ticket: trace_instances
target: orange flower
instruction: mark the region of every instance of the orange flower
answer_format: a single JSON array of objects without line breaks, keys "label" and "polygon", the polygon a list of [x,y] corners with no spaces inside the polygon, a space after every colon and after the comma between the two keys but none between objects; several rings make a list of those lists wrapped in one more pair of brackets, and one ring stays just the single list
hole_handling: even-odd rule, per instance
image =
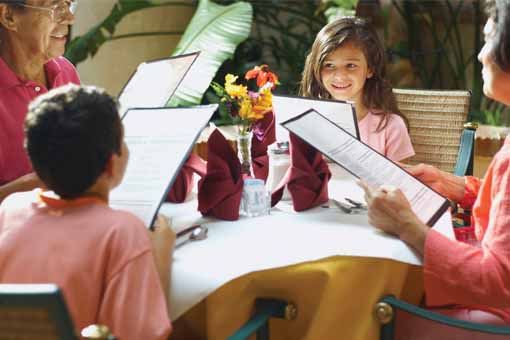
[{"label": "orange flower", "polygon": [[269,66],[264,64],[264,65],[254,67],[254,68],[246,73],[245,78],[247,80],[257,78],[257,86],[262,87],[267,83],[271,81],[272,87],[273,90],[278,83],[278,79],[277,76],[273,73],[269,71]]}]

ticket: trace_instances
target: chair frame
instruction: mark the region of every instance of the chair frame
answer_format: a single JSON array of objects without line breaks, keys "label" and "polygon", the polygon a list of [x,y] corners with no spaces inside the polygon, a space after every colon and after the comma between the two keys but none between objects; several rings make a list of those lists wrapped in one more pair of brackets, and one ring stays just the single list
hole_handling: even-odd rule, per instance
[{"label": "chair frame", "polygon": [[418,307],[398,299],[395,297],[390,295],[384,297],[376,304],[375,309],[376,318],[378,319],[381,324],[380,340],[390,340],[394,339],[395,327],[395,317],[399,309],[426,319],[453,327],[485,333],[504,335],[510,335],[510,327],[489,325],[465,321],[456,319],[437,313]]},{"label": "chair frame", "polygon": [[474,150],[475,136],[476,130],[478,126],[476,123],[469,123],[464,124],[464,129],[462,133],[461,138],[460,145],[456,165],[453,173],[457,176],[469,176],[473,175],[474,161]]},{"label": "chair frame", "polygon": [[45,309],[48,313],[49,318],[54,324],[60,340],[76,340],[75,331],[73,323],[60,290],[55,284],[0,284],[0,308],[33,308],[33,307]]},{"label": "chair frame", "polygon": [[227,338],[227,340],[247,340],[252,334],[256,333],[256,340],[269,340],[269,318],[277,318],[289,320],[294,320],[297,316],[297,309],[295,305],[282,300],[259,298],[255,300],[255,315],[249,320],[238,330],[234,334]]}]

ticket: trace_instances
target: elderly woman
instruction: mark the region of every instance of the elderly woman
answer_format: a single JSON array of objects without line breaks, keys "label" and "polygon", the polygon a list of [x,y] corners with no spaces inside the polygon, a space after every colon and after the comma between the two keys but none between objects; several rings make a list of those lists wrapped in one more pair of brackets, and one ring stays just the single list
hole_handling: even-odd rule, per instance
[{"label": "elderly woman", "polygon": [[31,190],[40,183],[33,172],[23,146],[23,125],[29,102],[39,95],[53,88],[69,83],[79,84],[79,78],[75,69],[66,59],[62,57],[69,31],[69,26],[73,24],[77,0],[0,0],[0,202],[12,192]]},{"label": "elderly woman", "polygon": [[[361,182],[369,208],[369,220],[371,224],[389,233],[396,235],[415,249],[424,257],[424,282],[428,306],[453,305],[458,306],[444,312],[452,316],[470,321],[486,322],[495,324],[510,323],[510,136],[493,160],[483,181],[472,177],[457,177],[423,164],[407,169],[414,175],[445,196],[464,205],[471,205],[473,209],[473,221],[477,237],[481,243],[480,247],[470,245],[449,239],[429,228],[413,214],[408,202],[400,190],[392,187],[369,188]],[[510,104],[510,0],[492,0],[487,2],[489,18],[484,28],[485,44],[478,57],[483,66],[484,93],[489,97],[505,104]]]}]

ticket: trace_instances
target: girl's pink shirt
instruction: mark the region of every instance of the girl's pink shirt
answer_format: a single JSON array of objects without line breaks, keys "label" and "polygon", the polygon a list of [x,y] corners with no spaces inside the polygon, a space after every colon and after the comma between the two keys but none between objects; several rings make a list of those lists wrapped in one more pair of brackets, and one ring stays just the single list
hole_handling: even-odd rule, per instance
[{"label": "girl's pink shirt", "polygon": [[395,114],[390,114],[387,125],[385,128],[378,132],[376,132],[379,123],[383,115],[377,115],[369,111],[366,116],[358,123],[361,141],[367,144],[388,158],[394,161],[400,161],[413,156],[415,153],[404,120],[399,116]]}]

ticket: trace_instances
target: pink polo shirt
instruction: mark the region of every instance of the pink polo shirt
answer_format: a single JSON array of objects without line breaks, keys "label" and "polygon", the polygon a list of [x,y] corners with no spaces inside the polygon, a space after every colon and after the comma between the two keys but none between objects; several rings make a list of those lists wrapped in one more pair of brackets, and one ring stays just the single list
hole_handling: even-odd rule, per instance
[{"label": "pink polo shirt", "polygon": [[106,324],[115,336],[123,340],[167,340],[171,328],[164,292],[157,272],[147,229],[141,220],[130,213],[111,209],[105,203],[81,200],[62,206],[45,204],[37,200],[37,189],[31,192],[11,194],[0,206],[0,283],[55,283],[61,288],[77,332],[91,324]]},{"label": "pink polo shirt", "polygon": [[[6,64],[0,57],[0,186],[32,171],[32,168],[27,155],[24,149],[24,133],[23,126],[29,103],[40,94],[48,92],[48,90],[44,85],[31,81],[21,80]],[[70,83],[81,84],[78,75],[74,67],[69,61],[62,57],[58,57],[45,64],[45,70],[50,89]]]},{"label": "pink polo shirt", "polygon": [[400,161],[413,156],[415,153],[404,120],[399,116],[395,114],[390,114],[387,125],[385,128],[378,132],[376,132],[379,123],[383,115],[378,115],[368,112],[368,114],[358,123],[361,140],[388,158],[394,161]]}]

